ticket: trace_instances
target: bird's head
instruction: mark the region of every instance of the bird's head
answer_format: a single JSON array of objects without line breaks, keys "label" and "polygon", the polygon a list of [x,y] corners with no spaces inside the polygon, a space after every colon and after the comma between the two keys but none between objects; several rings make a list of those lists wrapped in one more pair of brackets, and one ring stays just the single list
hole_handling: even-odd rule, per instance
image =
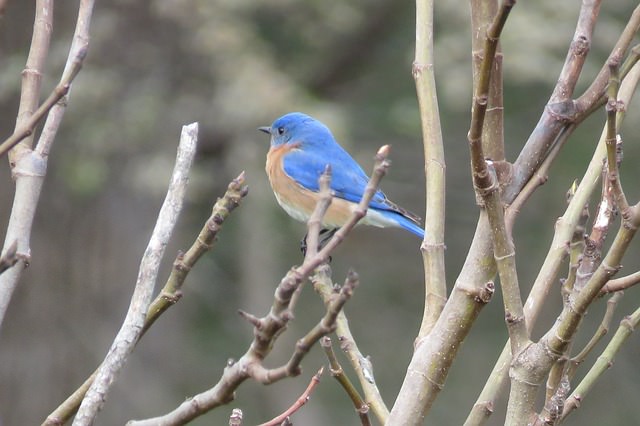
[{"label": "bird's head", "polygon": [[321,139],[327,136],[332,137],[327,127],[317,120],[305,114],[298,112],[293,112],[282,116],[274,121],[271,126],[260,127],[257,129],[271,136],[271,146],[278,146],[289,143],[301,143],[313,142],[316,140]]}]

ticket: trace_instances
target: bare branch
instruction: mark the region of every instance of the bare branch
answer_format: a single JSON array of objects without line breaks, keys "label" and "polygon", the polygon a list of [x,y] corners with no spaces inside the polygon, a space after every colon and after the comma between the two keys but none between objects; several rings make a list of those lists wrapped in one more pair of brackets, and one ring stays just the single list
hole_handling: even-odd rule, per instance
[{"label": "bare branch", "polygon": [[370,422],[368,417],[369,407],[363,400],[357,390],[344,372],[333,350],[331,340],[329,337],[325,336],[320,340],[320,344],[324,349],[331,366],[331,374],[338,382],[345,391],[351,400],[360,418],[361,424],[364,426],[369,426]]},{"label": "bare branch", "polygon": [[637,327],[640,322],[640,307],[633,313],[622,320],[616,332],[607,346],[580,383],[566,400],[560,421],[564,421],[568,415],[576,409],[580,407],[581,403],[593,387],[598,380],[611,365],[616,355],[630,335]]},{"label": "bare branch", "polygon": [[326,306],[326,313],[319,323],[314,326],[305,336],[296,343],[295,350],[289,361],[284,365],[278,368],[270,369],[266,369],[261,366],[254,366],[250,373],[252,378],[263,384],[269,384],[282,379],[286,377],[299,375],[301,371],[301,363],[303,359],[315,343],[316,343],[324,336],[332,332],[336,329],[336,321],[344,305],[351,297],[359,282],[358,274],[350,270],[344,284],[339,291]]},{"label": "bare branch", "polygon": [[[359,349],[354,337],[351,332],[348,320],[344,311],[341,311],[337,319],[335,332],[338,337],[341,349],[344,351],[350,363],[358,378],[359,383],[363,390],[366,404],[371,410],[378,420],[380,424],[384,424],[389,414],[389,411],[384,401],[376,384],[372,363],[367,356],[363,355]],[[324,264],[317,268],[311,278],[313,285],[315,291],[320,294],[325,304],[330,302],[334,293],[334,288],[331,279],[331,270],[328,264]]]},{"label": "bare branch", "polygon": [[83,48],[74,59],[69,73],[65,75],[46,100],[39,106],[37,110],[27,118],[15,132],[0,145],[0,157],[6,153],[22,140],[32,135],[36,126],[40,121],[62,98],[68,94],[72,82],[80,71],[87,52],[87,50]]},{"label": "bare branch", "polygon": [[[40,88],[46,60],[48,55],[53,24],[53,0],[37,0],[35,18],[32,40],[26,65],[22,73],[22,89],[15,130],[17,132],[21,130],[30,119],[39,102]],[[33,138],[29,137],[22,145],[11,153],[9,159],[12,169],[22,151],[30,151],[33,143]],[[31,131],[20,140],[31,135]],[[7,152],[3,145],[2,153]],[[14,144],[5,148],[10,149]]]},{"label": "bare branch", "polygon": [[447,297],[444,255],[445,207],[445,171],[446,167],[434,72],[433,23],[433,0],[416,1],[416,39],[415,56],[412,71],[416,86],[422,131],[423,146],[425,158],[426,195],[425,236],[421,248],[423,258],[425,285],[425,297],[423,318],[418,338],[426,336],[441,313]]},{"label": "bare branch", "polygon": [[567,371],[567,375],[570,380],[573,378],[578,367],[586,358],[608,332],[615,310],[619,301],[624,293],[620,292],[611,296],[607,302],[605,313],[600,325],[590,340],[580,352],[569,360],[569,365]]},{"label": "bare branch", "polygon": [[321,367],[318,371],[312,378],[309,384],[305,390],[292,406],[290,407],[284,412],[270,421],[261,424],[258,426],[277,426],[281,425],[284,420],[289,417],[301,408],[310,399],[311,395],[319,383],[320,382],[320,378],[324,371],[324,367]]},{"label": "bare branch", "polygon": [[610,293],[624,290],[633,286],[640,283],[640,271],[639,271],[632,274],[622,277],[610,280],[603,287],[600,293],[601,296]]},{"label": "bare branch", "polygon": [[[552,287],[556,282],[562,263],[566,256],[568,247],[575,229],[583,213],[583,209],[595,189],[602,170],[602,164],[606,157],[605,138],[604,130],[600,140],[583,178],[577,188],[565,213],[556,221],[556,228],[550,248],[531,290],[524,307],[527,326],[530,331],[537,319]],[[470,425],[480,424],[488,419],[484,415],[489,412],[481,408],[486,406],[492,407],[494,402],[503,390],[511,360],[509,346],[505,346],[498,359],[476,403],[478,410],[473,410],[465,424]],[[620,98],[627,105],[633,94],[640,78],[640,68],[636,65],[623,82],[620,89]],[[625,115],[621,114],[617,117],[619,127]]]},{"label": "bare branch", "polygon": [[[62,119],[62,108],[58,102],[49,112],[38,147],[34,150],[31,149],[32,141],[28,139],[11,151],[9,158],[16,184],[16,190],[4,244],[3,253],[13,241],[18,241],[19,261],[9,270],[0,276],[0,325],[3,320],[14,290],[30,258],[30,240],[32,224],[46,172],[48,150],[39,149],[43,137],[47,134],[49,147],[53,141],[57,127]],[[49,37],[34,35],[24,81],[26,86],[23,91],[19,115],[16,125],[18,131],[30,116],[38,101],[40,73],[39,65],[43,62],[48,49]],[[82,58],[88,46],[88,33],[93,7],[93,0],[81,0],[76,28],[67,62],[61,80],[66,80],[73,69],[79,66],[74,64],[78,58]],[[34,32],[50,32],[51,28],[38,28],[51,24],[44,18],[39,21],[37,17]],[[38,8],[38,12],[53,15],[53,11],[47,8],[53,3],[47,0],[37,4],[46,7],[42,9]]]},{"label": "bare branch", "polygon": [[160,210],[156,224],[142,259],[136,284],[131,300],[130,306],[124,321],[82,402],[73,423],[74,426],[82,426],[92,424],[98,412],[106,400],[108,392],[140,337],[144,327],[146,315],[151,302],[159,267],[166,247],[181,210],[188,181],[188,175],[196,152],[198,128],[197,122],[183,127],[174,168],[166,197]]}]

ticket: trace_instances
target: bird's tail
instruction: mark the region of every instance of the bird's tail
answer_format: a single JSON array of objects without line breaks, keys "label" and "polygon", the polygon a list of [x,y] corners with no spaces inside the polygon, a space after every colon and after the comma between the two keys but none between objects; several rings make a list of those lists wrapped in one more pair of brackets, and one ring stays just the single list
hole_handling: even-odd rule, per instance
[{"label": "bird's tail", "polygon": [[401,215],[394,212],[393,215],[393,219],[397,222],[399,226],[411,232],[416,235],[422,239],[424,239],[425,232],[420,226],[411,220],[406,217]]}]

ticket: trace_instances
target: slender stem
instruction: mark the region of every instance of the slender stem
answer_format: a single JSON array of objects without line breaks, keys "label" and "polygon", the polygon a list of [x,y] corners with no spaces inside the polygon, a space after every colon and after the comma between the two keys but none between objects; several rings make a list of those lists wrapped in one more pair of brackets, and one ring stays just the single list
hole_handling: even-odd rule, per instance
[{"label": "slender stem", "polygon": [[[19,108],[16,121],[15,132],[22,130],[30,119],[39,102],[40,90],[45,63],[48,56],[51,36],[53,29],[53,12],[54,0],[36,0],[35,17],[31,44],[25,68],[22,73],[22,87]],[[9,155],[9,160],[12,167],[17,162],[17,158],[21,152],[31,150],[33,143],[32,131],[20,139],[24,142]]]},{"label": "slender stem", "polygon": [[[337,318],[336,329],[335,333],[338,337],[340,342],[340,346],[345,353],[352,367],[356,374],[365,397],[365,401],[367,405],[378,420],[380,424],[385,424],[389,415],[389,411],[381,396],[380,392],[377,386],[372,364],[368,357],[362,354],[358,347],[357,343],[351,332],[346,314],[342,311]],[[333,285],[330,274],[330,268],[326,263],[317,268],[311,279],[315,291],[320,294],[325,304],[329,303],[333,294]]]},{"label": "slender stem", "polygon": [[318,371],[312,378],[309,384],[305,390],[295,402],[295,403],[281,414],[269,421],[261,424],[258,426],[278,426],[282,424],[286,419],[297,411],[310,399],[311,395],[319,383],[320,382],[320,378],[324,371],[324,367],[321,367]]},{"label": "slender stem", "polygon": [[187,126],[183,126],[176,161],[166,197],[160,210],[156,224],[140,264],[139,273],[128,310],[122,325],[83,400],[73,423],[74,426],[92,425],[98,412],[102,407],[117,376],[124,366],[141,335],[156,283],[158,271],[166,246],[171,236],[183,204],[190,169],[196,152],[198,128],[197,122]]},{"label": "slender stem", "polygon": [[365,426],[371,425],[368,417],[369,407],[364,401],[353,384],[345,373],[336,356],[333,350],[330,337],[325,336],[320,342],[330,363],[331,374],[338,382],[350,398],[360,418],[361,424]]},{"label": "slender stem", "polygon": [[640,322],[640,307],[633,313],[622,320],[616,332],[607,346],[586,375],[567,399],[564,405],[564,409],[560,421],[564,421],[568,415],[576,409],[580,407],[581,403],[593,387],[598,380],[613,363],[614,358],[633,331],[635,330]]},{"label": "slender stem", "polygon": [[424,311],[418,339],[427,335],[440,315],[447,298],[444,255],[445,209],[445,160],[434,72],[433,35],[433,0],[416,0],[416,36],[415,57],[412,72],[415,81],[420,113],[425,160],[426,192],[426,202],[425,237],[421,247],[423,257],[425,284],[425,294]]}]

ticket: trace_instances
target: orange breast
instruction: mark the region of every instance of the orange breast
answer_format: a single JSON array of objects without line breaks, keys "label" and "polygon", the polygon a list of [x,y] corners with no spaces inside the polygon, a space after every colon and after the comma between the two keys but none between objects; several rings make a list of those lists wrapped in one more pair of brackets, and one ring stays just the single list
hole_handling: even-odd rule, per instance
[{"label": "orange breast", "polygon": [[[295,219],[303,222],[307,220],[313,211],[318,201],[318,193],[307,189],[298,184],[295,180],[285,173],[283,166],[283,159],[286,154],[298,148],[298,144],[286,144],[276,147],[272,147],[267,155],[266,170],[270,183],[279,203],[287,213]],[[340,227],[347,221],[355,204],[339,198],[334,198],[323,220],[324,225],[330,227]]]}]

